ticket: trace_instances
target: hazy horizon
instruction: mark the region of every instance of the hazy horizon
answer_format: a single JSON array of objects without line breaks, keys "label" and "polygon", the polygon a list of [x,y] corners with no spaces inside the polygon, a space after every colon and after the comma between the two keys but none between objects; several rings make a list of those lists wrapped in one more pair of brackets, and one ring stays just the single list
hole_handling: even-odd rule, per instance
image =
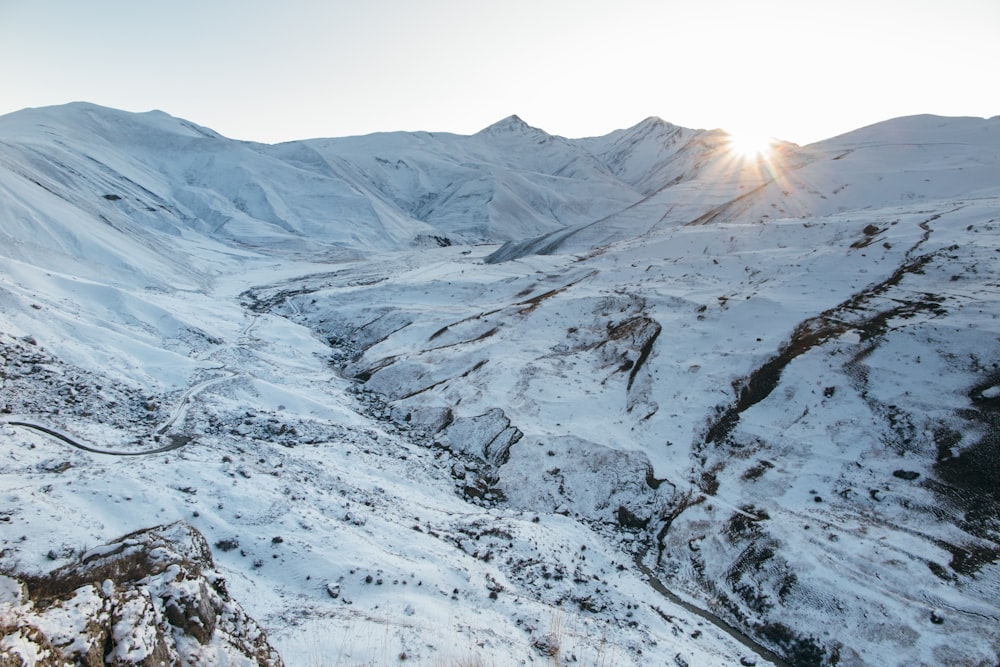
[{"label": "hazy horizon", "polygon": [[389,0],[361,5],[293,0],[278,7],[262,1],[198,4],[185,0],[167,7],[112,0],[83,4],[60,0],[29,4],[0,0],[0,54],[11,65],[0,72],[4,92],[0,113],[79,100],[130,111],[159,110],[200,123],[232,138],[269,142],[420,129],[469,134],[513,113],[550,133],[570,137],[599,136],[655,116],[685,127],[766,133],[803,145],[892,117],[920,114],[989,117],[1000,114],[1000,91],[988,84],[997,57],[994,35],[1000,23],[1000,4],[986,0],[958,0],[942,8],[927,2],[801,3],[773,0],[751,6],[727,0],[669,4],[634,0],[610,6],[552,1],[540,6],[521,0],[496,5],[437,0],[420,4]]}]

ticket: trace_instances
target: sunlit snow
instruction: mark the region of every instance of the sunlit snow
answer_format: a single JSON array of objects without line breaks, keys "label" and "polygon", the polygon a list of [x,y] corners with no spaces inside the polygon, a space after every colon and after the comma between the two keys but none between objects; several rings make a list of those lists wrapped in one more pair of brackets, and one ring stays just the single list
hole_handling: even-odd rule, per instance
[{"label": "sunlit snow", "polygon": [[[399,133],[265,145],[237,142],[163,113],[133,114],[79,104],[0,117],[0,345],[6,360],[0,388],[0,554],[4,567],[38,572],[136,529],[185,519],[206,536],[235,599],[264,627],[288,664],[359,664],[544,663],[555,641],[559,664],[939,664],[992,664],[1000,653],[997,399],[1000,394],[1000,216],[1000,121],[905,117],[805,147],[778,143],[767,161],[734,161],[723,133],[688,130],[654,119],[604,137],[567,141],[509,117],[475,135]],[[44,424],[97,449],[132,454],[176,443],[176,449],[142,457],[89,453],[14,422]]]}]

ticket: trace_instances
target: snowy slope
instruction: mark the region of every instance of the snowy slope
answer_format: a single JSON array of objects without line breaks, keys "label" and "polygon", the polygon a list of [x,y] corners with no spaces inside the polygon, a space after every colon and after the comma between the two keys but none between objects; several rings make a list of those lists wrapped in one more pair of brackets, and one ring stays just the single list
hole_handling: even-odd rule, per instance
[{"label": "snowy slope", "polygon": [[[695,141],[709,150],[695,153],[699,168],[693,179],[688,168],[679,169],[677,182],[669,181],[631,207],[600,220],[507,244],[490,261],[503,261],[529,253],[578,252],[647,234],[664,227],[712,222],[760,222],[774,218],[819,217],[856,210],[869,210],[916,202],[960,196],[992,195],[998,185],[996,167],[1000,154],[1000,123],[997,119],[945,118],[933,116],[917,116],[890,121],[801,148],[781,143],[771,155],[750,161],[736,159],[728,151],[728,138],[722,133],[700,135]],[[684,151],[661,139],[669,148],[660,151],[672,168]],[[684,138],[684,131],[679,128],[667,136]]]},{"label": "snowy slope", "polygon": [[[906,637],[911,662],[986,664],[995,653],[997,561],[995,421],[986,392],[997,383],[997,210],[1000,181],[993,122],[936,119],[911,146],[869,146],[863,132],[813,147],[785,182],[797,183],[789,193],[777,190],[782,175],[756,192],[746,207],[724,206],[715,215],[681,218],[691,224],[655,224],[629,210],[647,225],[644,234],[601,247],[571,236],[575,255],[530,256],[477,269],[464,262],[397,270],[376,286],[350,285],[349,274],[303,283],[309,293],[293,301],[296,314],[340,350],[346,372],[389,401],[384,414],[412,423],[449,408],[457,421],[499,410],[524,434],[499,461],[491,457],[489,434],[479,438],[482,457],[493,464],[487,480],[510,504],[643,529],[656,544],[644,552],[672,581],[803,664],[840,659],[879,665],[901,651],[897,638]],[[819,173],[833,179],[830,196],[808,189]],[[808,203],[811,209],[781,210],[780,197]],[[873,547],[906,556],[872,562]],[[884,187],[831,191],[870,180]],[[451,428],[437,439],[455,448]],[[829,628],[831,615],[843,618],[838,633]],[[962,649],[953,648],[954,633],[963,633]],[[878,609],[878,630],[866,620]],[[878,527],[880,547],[868,534]]]},{"label": "snowy slope", "polygon": [[[45,571],[131,531],[184,519],[206,536],[232,595],[263,627],[288,664],[488,663],[681,664],[995,664],[1000,654],[997,423],[1000,341],[998,120],[919,117],[893,120],[804,148],[785,145],[767,162],[731,158],[724,134],[677,128],[655,118],[604,137],[574,140],[551,136],[512,116],[474,136],[398,133],[267,146],[234,142],[167,114],[128,114],[82,104],[0,118],[0,348],[5,359],[0,395],[2,561],[26,571]],[[43,426],[104,454],[81,450],[25,424]]]},{"label": "snowy slope", "polygon": [[649,117],[632,128],[615,131],[605,136],[582,139],[578,142],[596,157],[619,178],[634,187],[644,195],[650,195],[668,185],[674,185],[698,176],[706,160],[706,153],[711,153],[713,146],[728,137],[721,131],[707,132],[675,126],[655,117]]},{"label": "snowy slope", "polygon": [[[417,243],[511,240],[601,218],[639,200],[642,195],[581,143],[553,137],[512,116],[472,136],[420,133],[394,133],[342,139],[313,140],[270,146],[228,140],[209,130],[158,112],[131,114],[80,103],[63,107],[25,110],[0,119],[1,159],[7,175],[9,218],[22,224],[15,239],[40,223],[38,212],[16,209],[17,202],[37,200],[52,211],[69,203],[79,213],[127,229],[131,236],[148,229],[172,236],[196,234],[252,247],[307,252],[341,252],[398,249]],[[92,235],[75,231],[79,244]],[[51,239],[47,246],[59,246],[61,239]]]},{"label": "snowy slope", "polygon": [[515,116],[502,120],[470,137],[439,133],[392,133],[350,138],[294,142],[274,147],[277,154],[322,173],[343,173],[361,188],[376,191],[408,215],[432,225],[439,237],[476,242],[516,239],[605,216],[636,201],[640,195],[614,175],[601,162],[573,142],[531,127]]},{"label": "snowy slope", "polygon": [[267,155],[268,147],[233,141],[161,113],[128,114],[83,103],[65,107],[27,110],[2,118],[0,133],[4,138],[4,164],[13,176],[35,185],[48,194],[111,224],[175,235],[191,233],[250,246],[303,248],[316,245],[331,250],[406,243],[413,234],[427,229],[336,178],[322,177]]}]

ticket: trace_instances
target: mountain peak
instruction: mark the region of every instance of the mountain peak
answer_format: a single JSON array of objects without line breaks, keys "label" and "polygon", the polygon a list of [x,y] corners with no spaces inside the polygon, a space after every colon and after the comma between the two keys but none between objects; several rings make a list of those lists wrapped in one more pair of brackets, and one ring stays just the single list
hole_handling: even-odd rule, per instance
[{"label": "mountain peak", "polygon": [[656,116],[649,116],[628,130],[629,133],[637,135],[647,135],[657,133],[673,133],[683,128],[666,121]]},{"label": "mountain peak", "polygon": [[635,126],[637,128],[673,127],[674,125],[657,116],[649,116]]},{"label": "mountain peak", "polygon": [[477,134],[484,135],[498,135],[516,133],[522,134],[529,133],[538,133],[545,134],[544,131],[527,124],[522,118],[515,114],[502,119],[483,129]]}]

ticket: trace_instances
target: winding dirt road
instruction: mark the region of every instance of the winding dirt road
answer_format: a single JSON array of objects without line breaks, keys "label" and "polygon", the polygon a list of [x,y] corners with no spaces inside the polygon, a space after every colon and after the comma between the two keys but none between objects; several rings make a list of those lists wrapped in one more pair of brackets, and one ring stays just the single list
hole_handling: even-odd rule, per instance
[{"label": "winding dirt road", "polygon": [[180,436],[174,435],[168,436],[169,444],[149,450],[135,451],[114,451],[101,449],[89,446],[64,433],[44,425],[17,420],[5,420],[0,423],[12,426],[30,429],[41,432],[75,448],[92,453],[116,456],[133,456],[152,455],[176,450],[188,444],[192,439],[188,436]]},{"label": "winding dirt road", "polygon": [[[777,667],[794,667],[780,656],[755,641],[749,636],[716,615],[684,600],[667,588],[651,569],[645,566],[641,555],[635,558],[635,566],[645,577],[648,584],[656,591],[673,603],[683,608],[689,612],[705,620],[738,642],[759,658],[772,663]],[[756,664],[747,662],[743,664]]]},{"label": "winding dirt road", "polygon": [[166,434],[186,413],[192,398],[206,388],[232,378],[238,374],[228,371],[225,375],[200,382],[188,388],[181,397],[167,419],[153,431],[154,439],[159,440],[163,435],[168,440],[168,444],[153,448],[137,451],[123,451],[102,449],[85,444],[73,436],[47,425],[21,419],[8,419],[0,420],[0,424],[30,429],[40,432],[77,449],[91,453],[115,456],[142,456],[159,454],[176,450],[188,445],[193,439],[190,435]]}]

